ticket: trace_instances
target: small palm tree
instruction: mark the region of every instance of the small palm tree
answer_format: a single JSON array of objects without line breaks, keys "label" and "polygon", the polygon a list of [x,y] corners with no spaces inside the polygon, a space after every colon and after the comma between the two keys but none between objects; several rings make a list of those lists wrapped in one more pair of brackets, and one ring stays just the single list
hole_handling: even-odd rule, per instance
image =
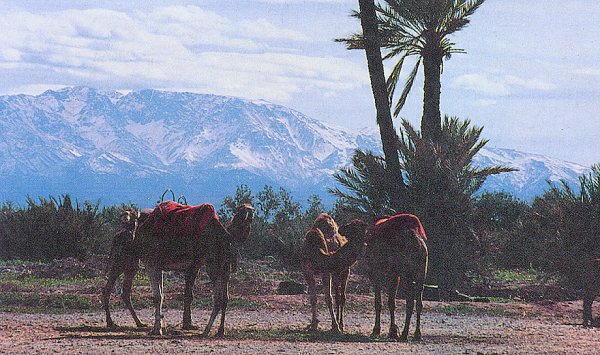
[{"label": "small palm tree", "polygon": [[574,285],[581,286],[585,280],[582,273],[590,259],[600,257],[600,198],[600,165],[593,165],[590,172],[580,176],[578,189],[573,189],[565,180],[558,186],[553,186],[542,196],[533,201],[533,223],[536,228],[538,238],[545,238],[539,243],[543,247],[541,251],[550,262],[547,266],[554,270],[558,270]]},{"label": "small palm tree", "polygon": [[381,188],[387,183],[385,174],[386,170],[386,165],[385,161],[382,157],[371,152],[367,152],[360,150],[356,150],[353,155],[352,160],[352,166],[343,168],[338,172],[334,174],[334,177],[343,188],[337,187],[328,190],[333,194],[339,198],[339,205],[352,215],[362,216],[368,220],[378,216],[389,214],[393,214],[395,212],[390,194],[390,190]]},{"label": "small palm tree", "polygon": [[458,286],[464,273],[466,265],[465,251],[473,235],[470,228],[473,208],[472,198],[489,176],[515,170],[504,166],[477,167],[473,166],[473,158],[488,142],[481,139],[482,128],[472,126],[469,120],[462,121],[454,117],[445,117],[437,144],[427,139],[406,120],[402,121],[402,129],[398,144],[401,158],[402,182],[406,187],[397,198],[401,203],[401,209],[396,211],[390,203],[392,199],[381,186],[382,182],[382,171],[386,168],[382,158],[372,153],[356,151],[353,157],[353,166],[343,169],[334,176],[343,188],[334,188],[329,191],[340,198],[340,202],[350,210],[371,216],[378,216],[395,212],[414,213],[421,218],[430,238],[431,256],[431,275],[445,284],[440,285],[447,289]]},{"label": "small palm tree", "polygon": [[[377,6],[381,44],[386,51],[383,59],[399,58],[387,79],[388,94],[391,102],[395,93],[405,59],[412,56],[418,58],[405,83],[403,90],[395,104],[394,115],[397,116],[404,105],[422,63],[424,72],[424,89],[423,112],[421,127],[424,137],[431,139],[437,138],[441,129],[440,99],[441,93],[441,74],[443,67],[443,59],[449,59],[453,53],[463,53],[464,51],[455,47],[448,37],[452,34],[461,30],[470,22],[469,18],[486,0],[385,0],[385,4]],[[356,34],[349,38],[335,40],[346,43],[348,49],[355,49],[364,48],[364,34]],[[355,13],[355,17],[361,17],[361,13]]]}]

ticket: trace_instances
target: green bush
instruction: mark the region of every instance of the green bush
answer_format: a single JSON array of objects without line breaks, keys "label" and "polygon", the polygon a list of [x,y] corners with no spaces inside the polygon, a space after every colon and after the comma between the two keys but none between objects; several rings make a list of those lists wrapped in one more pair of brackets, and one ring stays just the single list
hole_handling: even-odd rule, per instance
[{"label": "green bush", "polygon": [[51,196],[47,198],[40,197],[38,202],[28,197],[26,208],[18,207],[10,203],[4,203],[0,208],[0,259],[49,260],[76,257],[80,258],[91,255],[107,255],[112,238],[118,225],[118,215],[126,205],[107,207],[100,209],[98,203],[72,201],[71,196],[67,194],[58,198]]}]

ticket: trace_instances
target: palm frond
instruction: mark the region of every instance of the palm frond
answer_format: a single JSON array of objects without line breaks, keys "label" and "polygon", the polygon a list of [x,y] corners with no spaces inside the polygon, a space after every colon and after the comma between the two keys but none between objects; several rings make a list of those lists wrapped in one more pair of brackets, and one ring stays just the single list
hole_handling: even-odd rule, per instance
[{"label": "palm frond", "polygon": [[394,108],[394,116],[397,117],[404,105],[412,87],[420,66],[421,60],[419,59],[416,63],[412,70],[407,79],[403,90]]}]

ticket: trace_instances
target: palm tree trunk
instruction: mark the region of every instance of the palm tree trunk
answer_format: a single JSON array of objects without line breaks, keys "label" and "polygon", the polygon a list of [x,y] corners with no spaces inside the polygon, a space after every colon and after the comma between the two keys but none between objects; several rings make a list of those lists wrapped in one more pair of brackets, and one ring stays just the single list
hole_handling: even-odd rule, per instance
[{"label": "palm tree trunk", "polygon": [[[361,24],[363,31],[366,54],[372,90],[375,103],[377,119],[387,168],[390,191],[394,200],[399,197],[396,188],[399,184],[403,185],[397,148],[398,140],[393,124],[381,53],[378,31],[378,24],[374,0],[359,0],[359,8],[361,15]],[[393,207],[398,208],[398,201],[392,200]]]},{"label": "palm tree trunk", "polygon": [[441,118],[440,107],[441,85],[441,69],[442,61],[441,50],[437,48],[425,48],[423,52],[424,80],[424,89],[423,112],[421,127],[423,138],[437,141],[441,132]]}]

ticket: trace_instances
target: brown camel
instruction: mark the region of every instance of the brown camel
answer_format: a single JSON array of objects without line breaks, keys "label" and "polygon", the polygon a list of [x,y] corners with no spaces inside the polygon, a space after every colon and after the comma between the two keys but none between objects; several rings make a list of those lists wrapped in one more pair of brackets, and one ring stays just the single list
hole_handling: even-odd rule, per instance
[{"label": "brown camel", "polygon": [[[346,300],[346,288],[351,266],[356,262],[363,249],[367,224],[357,220],[343,226],[338,233],[338,227],[332,217],[326,214],[322,214],[317,217],[312,228],[306,233],[302,253],[301,265],[308,288],[312,314],[311,322],[307,329],[315,332],[318,328],[317,307],[317,297],[315,275],[321,275],[325,289],[326,301],[332,321],[331,330],[336,333],[344,330],[343,313]],[[333,308],[332,287],[335,294],[335,313]]]},{"label": "brown camel", "polygon": [[594,320],[592,314],[592,305],[595,299],[600,293],[600,258],[596,259],[592,259],[588,265],[587,269],[584,292],[583,303],[583,326],[594,326]]},{"label": "brown camel", "polygon": [[124,276],[121,297],[126,307],[130,312],[137,326],[142,327],[146,326],[139,319],[132,305],[131,298],[132,283],[135,275],[139,269],[139,259],[131,254],[131,249],[133,241],[135,237],[135,230],[138,224],[148,215],[148,211],[138,212],[132,209],[123,211],[120,218],[122,224],[121,228],[116,234],[113,239],[110,255],[107,282],[102,293],[102,301],[106,316],[106,321],[107,327],[117,327],[111,317],[109,307],[109,299],[115,283],[122,273]]},{"label": "brown camel", "polygon": [[422,297],[428,262],[428,252],[426,244],[426,235],[418,218],[413,215],[401,214],[377,221],[370,229],[367,237],[366,260],[369,276],[374,288],[375,298],[375,324],[371,336],[379,336],[381,328],[380,317],[382,307],[381,300],[381,291],[383,287],[387,287],[390,321],[389,338],[398,339],[398,328],[395,322],[395,301],[399,283],[406,296],[406,317],[404,327],[400,339],[406,341],[408,337],[409,327],[416,299],[416,329],[414,335],[415,340],[421,340],[420,319],[423,306]]},{"label": "brown camel", "polygon": [[168,200],[156,207],[144,223],[140,224],[136,232],[135,244],[136,251],[148,270],[152,286],[155,319],[151,335],[163,335],[162,303],[164,299],[163,286],[163,270],[185,270],[185,284],[183,325],[184,329],[193,329],[191,318],[191,304],[193,296],[193,288],[197,274],[202,264],[206,264],[206,268],[213,285],[213,310],[203,333],[207,336],[218,313],[221,312],[221,320],[217,336],[224,336],[224,321],[228,298],[228,283],[232,268],[236,267],[237,257],[237,245],[247,239],[250,233],[254,210],[251,206],[246,204],[239,207],[229,225],[225,228],[217,217],[213,206],[209,204],[197,206],[184,206]]}]

